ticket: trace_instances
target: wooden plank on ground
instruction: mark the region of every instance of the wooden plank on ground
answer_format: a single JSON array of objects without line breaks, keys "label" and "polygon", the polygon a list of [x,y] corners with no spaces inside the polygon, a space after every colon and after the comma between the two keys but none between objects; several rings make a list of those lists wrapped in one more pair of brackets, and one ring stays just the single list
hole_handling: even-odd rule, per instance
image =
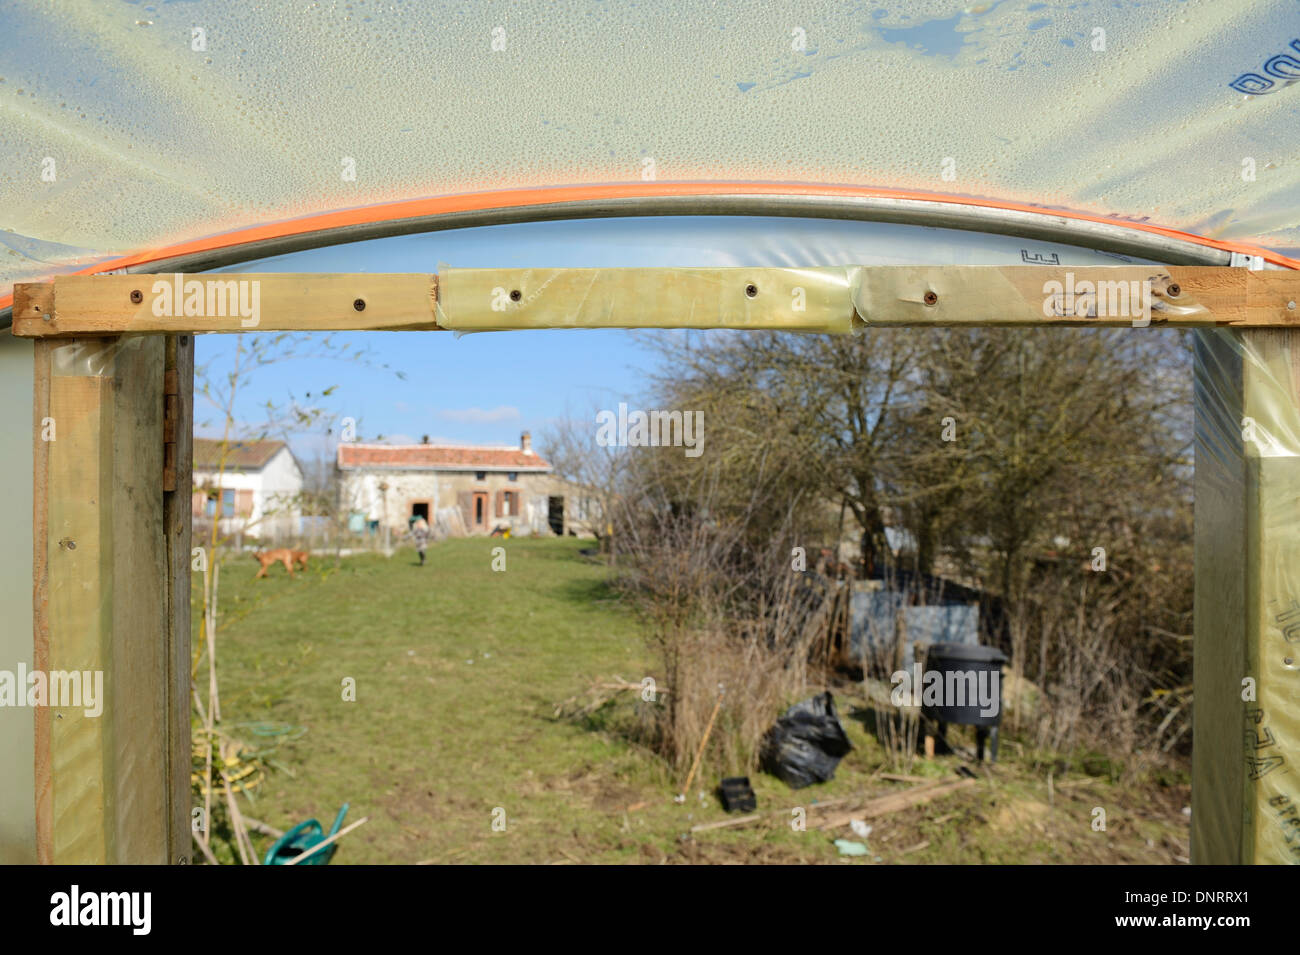
[{"label": "wooden plank on ground", "polygon": [[[922,783],[902,792],[893,793],[867,801],[859,809],[826,817],[811,828],[817,829],[834,828],[840,825],[846,825],[850,819],[868,818],[885,814],[915,805],[919,805],[975,783],[975,779],[945,780],[925,779]],[[788,816],[791,810],[785,808],[765,813],[758,813],[695,825],[690,831],[697,832],[740,827],[768,818],[779,816]],[[809,813],[818,813],[832,806],[861,801],[862,795],[834,797],[805,807]],[[909,777],[894,776],[895,780]]]},{"label": "wooden plank on ground", "polygon": [[837,828],[849,824],[851,820],[875,818],[927,803],[975,785],[976,780],[967,778],[934,784],[926,784],[901,792],[888,794],[873,800],[854,810],[837,813],[820,821],[813,827],[820,830]]}]

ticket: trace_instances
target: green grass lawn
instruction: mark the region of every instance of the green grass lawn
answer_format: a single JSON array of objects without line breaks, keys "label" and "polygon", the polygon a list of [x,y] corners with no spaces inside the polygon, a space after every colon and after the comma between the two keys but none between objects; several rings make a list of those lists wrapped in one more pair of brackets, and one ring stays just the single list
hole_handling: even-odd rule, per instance
[{"label": "green grass lawn", "polygon": [[[280,830],[313,816],[328,827],[342,801],[351,802],[350,821],[368,815],[370,822],[343,839],[334,863],[486,862],[840,861],[830,833],[793,831],[788,809],[863,790],[881,794],[903,787],[877,778],[884,755],[854,713],[853,685],[834,687],[853,746],[832,782],[796,792],[762,772],[752,776],[760,810],[783,813],[755,827],[687,835],[692,824],[726,818],[706,780],[683,806],[672,803],[677,781],[658,759],[614,732],[554,716],[557,704],[616,674],[634,682],[654,673],[634,617],[606,587],[607,569],[579,555],[580,542],[554,539],[461,539],[435,543],[423,568],[409,549],[393,556],[313,557],[311,570],[291,580],[278,564],[260,581],[253,558],[231,559],[222,566],[218,655],[223,725],[233,736],[254,739],[243,723],[272,720],[307,730],[274,754],[283,769],[270,772],[241,808]],[[873,822],[872,855],[850,860],[895,862],[1170,862],[1187,853],[1186,782],[1119,785],[1078,775],[1065,783],[1058,768],[1053,789],[1006,745],[1003,760],[972,790]],[[949,776],[958,758],[918,761],[913,773]],[[1091,830],[1091,809],[1107,808],[1107,832]],[[492,571],[492,548],[506,547],[506,571]],[[355,702],[344,701],[344,680],[355,680]],[[201,578],[194,576],[196,641]],[[495,811],[504,811],[505,831],[493,830]],[[255,843],[263,853],[271,840],[255,834]]]}]

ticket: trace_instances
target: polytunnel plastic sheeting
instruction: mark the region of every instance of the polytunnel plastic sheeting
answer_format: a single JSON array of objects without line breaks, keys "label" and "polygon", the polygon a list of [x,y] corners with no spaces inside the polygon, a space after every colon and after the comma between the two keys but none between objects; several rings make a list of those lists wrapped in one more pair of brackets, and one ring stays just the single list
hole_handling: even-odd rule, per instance
[{"label": "polytunnel plastic sheeting", "polygon": [[1291,253],[1300,248],[1300,163],[1294,136],[1300,68],[1300,6],[1293,0],[1150,0],[810,3],[795,10],[761,1],[711,4],[587,2],[471,5],[363,2],[254,5],[213,0],[171,4],[63,0],[57,3],[0,2],[0,284],[41,277],[109,257],[262,224],[383,203],[532,187],[609,184],[674,193],[673,183],[795,183],[1063,210]]}]

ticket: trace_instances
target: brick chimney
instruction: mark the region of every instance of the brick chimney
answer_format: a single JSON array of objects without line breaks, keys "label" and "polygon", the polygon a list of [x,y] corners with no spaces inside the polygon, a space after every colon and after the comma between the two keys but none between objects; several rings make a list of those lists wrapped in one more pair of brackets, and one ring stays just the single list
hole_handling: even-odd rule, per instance
[{"label": "brick chimney", "polygon": [[526,454],[532,454],[531,435],[527,430],[521,433],[521,451]]}]

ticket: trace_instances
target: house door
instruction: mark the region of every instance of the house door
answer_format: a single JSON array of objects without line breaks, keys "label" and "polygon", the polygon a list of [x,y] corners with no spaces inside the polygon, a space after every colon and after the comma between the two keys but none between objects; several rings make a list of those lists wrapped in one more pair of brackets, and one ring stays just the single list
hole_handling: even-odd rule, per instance
[{"label": "house door", "polygon": [[558,536],[564,536],[564,498],[560,496],[549,496],[548,501],[548,523],[552,531]]},{"label": "house door", "polygon": [[484,525],[486,520],[488,496],[486,492],[474,492],[474,523],[476,527]]}]

